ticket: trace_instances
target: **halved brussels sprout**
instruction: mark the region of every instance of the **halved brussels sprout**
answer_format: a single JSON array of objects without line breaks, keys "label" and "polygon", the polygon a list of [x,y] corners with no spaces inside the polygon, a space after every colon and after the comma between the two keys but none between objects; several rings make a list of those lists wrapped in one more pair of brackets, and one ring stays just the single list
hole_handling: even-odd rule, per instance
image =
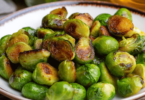
[{"label": "halved brussels sprout", "polygon": [[54,34],[54,31],[50,29],[40,28],[38,28],[37,31],[37,37],[40,38],[44,38],[47,33],[49,35]]},{"label": "halved brussels sprout", "polygon": [[145,66],[145,52],[138,54],[137,57],[136,63],[139,64],[144,64]]},{"label": "halved brussels sprout", "polygon": [[126,8],[120,8],[115,14],[115,15],[119,15],[127,18],[131,20],[132,22],[132,15],[130,11]]},{"label": "halved brussels sprout", "polygon": [[82,37],[89,37],[90,33],[89,27],[84,23],[80,20],[78,19],[69,19],[71,20],[67,20],[64,25],[64,28],[65,32],[69,34],[75,38],[78,39]]},{"label": "halved brussels sprout", "polygon": [[102,35],[109,36],[110,36],[109,30],[104,26],[101,26],[99,29],[99,36],[104,36]]},{"label": "halved brussels sprout", "polygon": [[101,24],[101,25],[106,26],[107,26],[108,19],[112,16],[111,15],[106,13],[102,13],[104,14],[99,14],[94,20],[94,22],[98,20]]},{"label": "halved brussels sprout", "polygon": [[120,95],[124,97],[132,96],[133,95],[139,92],[142,87],[143,82],[142,78],[138,75],[129,74],[127,77],[120,80],[117,80],[117,91],[119,94]]},{"label": "halved brussels sprout", "polygon": [[48,45],[48,49],[50,52],[52,57],[57,60],[59,61],[68,60],[73,60],[75,56],[74,48],[73,47],[71,43],[67,40],[60,38],[55,37],[53,38],[52,38]]},{"label": "halved brussels sprout", "polygon": [[96,83],[91,86],[87,89],[87,100],[112,100],[115,96],[115,88],[112,84],[108,83],[104,83],[100,82],[98,83]]},{"label": "halved brussels sprout", "polygon": [[76,81],[80,84],[86,87],[88,87],[93,84],[97,82],[98,82],[100,75],[100,70],[98,66],[93,64],[87,64],[83,65],[77,68],[76,71],[77,78]]},{"label": "halved brussels sprout", "polygon": [[32,50],[21,52],[20,51],[19,57],[19,61],[23,68],[28,69],[26,70],[33,71],[36,67],[36,65],[40,62],[47,62],[48,57],[49,59],[50,53],[50,52],[44,49],[40,49],[38,50]]},{"label": "halved brussels sprout", "polygon": [[118,50],[119,46],[119,45],[118,41],[114,38],[110,36],[99,36],[101,37],[97,37],[93,42],[93,45],[95,49],[96,52],[101,55],[106,55],[113,51],[114,51]]},{"label": "halved brussels sprout", "polygon": [[63,19],[58,15],[53,14],[49,14],[45,16],[44,16],[42,20],[42,26],[45,28],[60,29],[63,29],[63,26],[66,20],[67,19]]},{"label": "halved brussels sprout", "polygon": [[60,8],[58,8],[51,11],[50,14],[54,14],[58,15],[62,18],[66,18],[66,17],[68,13],[66,8],[64,7]]},{"label": "halved brussels sprout", "polygon": [[1,76],[6,79],[8,80],[11,75],[13,72],[12,68],[11,67],[9,59],[4,55],[3,54],[0,58],[0,76]]},{"label": "halved brussels sprout", "polygon": [[112,52],[107,55],[106,58],[105,63],[107,67],[111,73],[112,74],[115,76],[120,77],[124,76],[130,73],[132,73],[136,66],[136,61],[134,57],[135,56],[133,56],[126,52],[120,51],[115,51],[117,52]]},{"label": "halved brussels sprout", "polygon": [[46,95],[46,93],[48,89],[47,87],[40,85],[37,84],[32,82],[28,82],[30,83],[25,84],[22,89],[22,95],[25,97],[35,100],[44,100]]},{"label": "halved brussels sprout", "polygon": [[4,52],[5,54],[5,51],[8,45],[9,40],[11,36],[12,35],[7,35],[3,36],[0,40],[0,57]]},{"label": "halved brussels sprout", "polygon": [[32,80],[32,73],[26,70],[24,70],[21,68],[17,68],[14,73],[10,76],[9,81],[10,86],[15,89],[21,91],[21,90],[24,85]]},{"label": "halved brussels sprout", "polygon": [[74,91],[72,87],[72,85],[67,82],[63,81],[59,82],[54,83],[51,87],[50,87],[46,93],[46,100],[71,100],[73,97]]},{"label": "halved brussels sprout", "polygon": [[111,34],[115,36],[122,37],[122,36],[126,37],[130,37],[135,33],[133,31],[134,27],[133,22],[132,24],[131,20],[128,19],[128,18],[117,15],[113,15],[115,16],[110,17],[108,21],[108,28]]},{"label": "halved brussels sprout", "polygon": [[32,48],[27,44],[23,42],[18,42],[16,43],[10,47],[7,48],[6,53],[8,57],[12,63],[19,63],[19,61],[18,56],[19,58],[19,53],[22,52],[32,50]]},{"label": "halved brussels sprout", "polygon": [[42,48],[42,44],[43,40],[41,39],[36,39],[34,42],[34,49],[41,49]]},{"label": "halved brussels sprout", "polygon": [[47,63],[39,63],[37,64],[32,76],[33,79],[36,83],[44,85],[48,85],[49,86],[53,84],[59,80],[57,70],[49,64]]},{"label": "halved brussels sprout", "polygon": [[88,63],[92,61],[93,61],[93,60],[95,56],[94,47],[93,49],[92,43],[89,38],[82,37],[82,39],[81,37],[75,47],[75,53],[76,57],[75,55],[75,60],[77,63],[84,64]]},{"label": "halved brussels sprout", "polygon": [[78,19],[82,21],[87,25],[90,27],[92,26],[93,20],[92,16],[88,13],[74,13],[68,18],[71,19]]},{"label": "halved brussels sprout", "polygon": [[69,82],[75,82],[76,78],[76,72],[75,67],[75,63],[72,61],[64,60],[66,61],[61,62],[59,65],[58,70],[59,68],[58,74],[61,80]]},{"label": "halved brussels sprout", "polygon": [[72,100],[85,100],[86,94],[86,89],[81,85],[77,83],[69,83],[71,84],[73,89],[74,89],[74,94]]}]

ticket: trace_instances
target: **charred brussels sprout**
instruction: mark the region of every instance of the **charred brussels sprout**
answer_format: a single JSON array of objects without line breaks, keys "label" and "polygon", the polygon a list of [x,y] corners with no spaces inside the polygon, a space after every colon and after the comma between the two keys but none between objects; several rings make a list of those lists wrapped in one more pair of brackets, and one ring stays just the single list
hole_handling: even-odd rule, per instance
[{"label": "charred brussels sprout", "polygon": [[136,63],[139,64],[144,64],[145,66],[145,52],[144,52],[142,53],[141,53],[137,55],[137,59]]},{"label": "charred brussels sprout", "polygon": [[107,26],[108,19],[112,16],[111,15],[106,13],[105,13],[98,15],[94,20],[94,22],[98,20],[101,24],[102,25]]},{"label": "charred brussels sprout", "polygon": [[25,84],[22,89],[22,95],[25,97],[35,100],[44,100],[44,99],[46,95],[46,93],[48,89],[47,87],[40,85],[37,84],[32,82],[28,82],[30,83]]},{"label": "charred brussels sprout", "polygon": [[52,14],[47,14],[49,15],[44,16],[42,20],[42,26],[45,28],[60,29],[63,29],[63,25],[66,20],[61,18],[60,16]]},{"label": "charred brussels sprout", "polygon": [[92,25],[90,29],[90,35],[94,37],[95,39],[98,35],[99,37],[99,30],[101,26],[101,23],[99,21],[95,21]]},{"label": "charred brussels sprout", "polygon": [[110,17],[108,21],[108,28],[110,33],[115,36],[122,37],[122,36],[126,37],[130,37],[135,33],[133,31],[134,27],[133,22],[132,24],[131,20],[128,19],[128,18],[117,15],[113,15],[115,16]]},{"label": "charred brussels sprout", "polygon": [[117,80],[117,91],[119,94],[120,95],[124,97],[125,97],[131,96],[139,92],[142,87],[143,82],[141,77],[137,75],[129,74],[127,77],[120,80]]},{"label": "charred brussels sprout", "polygon": [[130,73],[132,73],[136,66],[136,61],[134,57],[128,53],[127,52],[117,51],[118,52],[113,52],[109,53],[106,57],[105,63],[107,67],[111,73],[112,74],[115,76],[120,77],[124,76]]},{"label": "charred brussels sprout", "polygon": [[56,9],[55,9],[50,12],[50,14],[53,14],[58,15],[62,18],[66,18],[67,14],[68,14],[67,9],[64,7]]},{"label": "charred brussels sprout", "polygon": [[19,55],[19,61],[23,68],[24,68],[30,71],[33,71],[38,63],[41,62],[47,62],[48,57],[49,59],[50,53],[49,51],[42,49],[38,49],[40,50],[32,50],[21,52]]},{"label": "charred brussels sprout", "polygon": [[64,25],[64,28],[65,32],[69,34],[75,38],[78,39],[82,37],[89,37],[90,33],[89,27],[84,23],[80,20],[78,19],[69,19],[71,20],[66,21]]},{"label": "charred brussels sprout", "polygon": [[104,83],[98,82],[100,83],[96,83],[89,87],[87,91],[87,100],[112,100],[115,96],[115,89],[113,85],[108,83]]},{"label": "charred brussels sprout", "polygon": [[88,87],[93,84],[97,82],[98,82],[100,75],[100,70],[98,66],[93,64],[85,64],[85,65],[78,67],[76,70],[77,79],[76,79],[78,83],[86,87]]},{"label": "charred brussels sprout", "polygon": [[39,84],[46,85],[50,86],[51,85],[59,80],[57,70],[53,67],[50,65],[46,63],[39,63],[37,64],[32,76],[34,81]]},{"label": "charred brussels sprout", "polygon": [[109,36],[110,36],[109,30],[104,26],[101,26],[99,29],[99,36],[104,36],[102,35]]},{"label": "charred brussels sprout", "polygon": [[90,62],[93,61],[93,60],[95,56],[94,48],[93,48],[91,40],[88,38],[82,37],[82,39],[81,37],[75,47],[75,55],[76,53],[75,60],[76,62],[81,64],[85,64]]},{"label": "charred brussels sprout", "polygon": [[17,90],[21,91],[22,87],[27,83],[31,81],[32,77],[32,75],[29,71],[25,70],[21,69],[23,68],[17,68],[14,73],[13,73],[9,79],[9,83],[11,87]]},{"label": "charred brussels sprout", "polygon": [[49,35],[54,34],[54,31],[50,29],[40,28],[38,28],[37,31],[37,37],[40,38],[44,38],[47,33]]},{"label": "charred brussels sprout", "polygon": [[23,42],[18,42],[16,43],[10,47],[7,48],[6,53],[8,57],[12,63],[19,63],[19,61],[18,56],[19,58],[19,53],[22,52],[32,50],[32,48],[27,44]]},{"label": "charred brussels sprout", "polygon": [[70,83],[72,86],[74,90],[74,94],[72,100],[85,100],[86,94],[86,89],[81,85],[77,83]]},{"label": "charred brussels sprout", "polygon": [[57,82],[52,85],[48,90],[46,94],[46,100],[71,100],[73,96],[74,92],[71,84],[67,83],[69,82],[61,81],[63,82]]},{"label": "charred brussels sprout", "polygon": [[126,8],[120,8],[115,14],[115,15],[119,15],[127,18],[131,20],[132,22],[132,15],[130,11]]},{"label": "charred brussels sprout", "polygon": [[76,78],[76,74],[75,65],[73,61],[70,61],[66,60],[62,62],[61,62],[58,68],[59,69],[58,73],[61,80],[69,82],[75,82]]},{"label": "charred brussels sprout", "polygon": [[113,51],[114,51],[118,50],[119,46],[119,45],[118,41],[114,38],[110,36],[99,36],[101,37],[97,37],[93,42],[93,45],[95,49],[96,52],[101,55],[106,55]]},{"label": "charred brussels sprout", "polygon": [[11,75],[13,72],[12,68],[11,67],[9,59],[4,55],[3,54],[0,58],[0,76],[1,76],[6,79],[8,80]]}]

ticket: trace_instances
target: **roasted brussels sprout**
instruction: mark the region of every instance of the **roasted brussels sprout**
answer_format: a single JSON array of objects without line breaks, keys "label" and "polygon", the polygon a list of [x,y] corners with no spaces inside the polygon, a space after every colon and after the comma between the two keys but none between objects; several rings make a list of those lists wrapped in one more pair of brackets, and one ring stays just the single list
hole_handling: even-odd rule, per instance
[{"label": "roasted brussels sprout", "polygon": [[86,89],[81,85],[77,83],[70,83],[72,86],[74,90],[74,94],[72,100],[85,100],[86,94]]},{"label": "roasted brussels sprout", "polygon": [[88,13],[74,13],[68,18],[71,19],[78,19],[82,21],[87,25],[90,27],[92,26],[93,20],[92,16]]},{"label": "roasted brussels sprout", "polygon": [[54,14],[58,15],[62,18],[66,18],[66,17],[68,13],[66,8],[64,7],[60,8],[58,8],[51,11],[50,14]]},{"label": "roasted brussels sprout", "polygon": [[117,80],[117,91],[119,94],[120,95],[124,97],[132,96],[133,95],[139,92],[142,87],[143,81],[141,77],[137,75],[129,74],[127,77],[120,80]]},{"label": "roasted brussels sprout", "polygon": [[49,35],[54,34],[54,31],[50,29],[40,28],[38,28],[37,31],[37,37],[40,38],[44,38],[47,33]]},{"label": "roasted brussels sprout", "polygon": [[46,85],[50,86],[51,85],[59,80],[57,70],[53,67],[50,65],[46,63],[38,63],[36,66],[36,67],[33,73],[32,77],[35,82],[39,84]]},{"label": "roasted brussels sprout", "polygon": [[23,27],[22,29],[26,30],[25,31],[24,33],[28,35],[29,36],[35,36],[36,34],[36,30],[30,27]]},{"label": "roasted brussels sprout", "polygon": [[90,35],[96,38],[98,35],[99,37],[99,30],[101,26],[101,24],[98,20],[96,21],[92,24],[92,25],[90,29]]},{"label": "roasted brussels sprout", "polygon": [[106,55],[113,51],[114,51],[118,50],[119,46],[119,45],[118,41],[114,38],[110,36],[99,36],[101,37],[97,37],[93,42],[93,45],[95,49],[96,52],[101,55]]},{"label": "roasted brussels sprout", "polygon": [[97,82],[98,82],[100,75],[100,70],[98,66],[93,64],[87,64],[83,65],[77,68],[76,71],[77,78],[76,81],[80,84],[86,87],[88,87],[93,84]]},{"label": "roasted brussels sprout", "polygon": [[111,73],[112,74],[115,76],[120,77],[124,76],[130,73],[132,73],[136,66],[136,62],[135,58],[131,55],[129,53],[120,51],[115,51],[117,52],[112,52],[107,55],[106,58],[105,63],[107,67]]},{"label": "roasted brussels sprout", "polygon": [[109,36],[110,36],[109,30],[104,26],[101,26],[99,29],[99,36],[104,36],[102,35]]},{"label": "roasted brussels sprout", "polygon": [[67,82],[63,81],[59,82],[57,82],[52,85],[48,90],[46,93],[46,100],[71,100],[73,96],[74,92],[72,86],[72,85]]},{"label": "roasted brussels sprout", "polygon": [[39,49],[37,50],[32,50],[21,52],[20,51],[19,57],[19,61],[23,68],[28,69],[26,70],[33,71],[36,67],[36,65],[40,62],[47,62],[48,57],[49,59],[50,53],[50,52],[44,49]]},{"label": "roasted brussels sprout", "polygon": [[76,78],[76,74],[75,65],[73,61],[70,61],[66,60],[62,62],[61,62],[58,68],[59,69],[58,74],[61,80],[69,82],[75,82]]},{"label": "roasted brussels sprout", "polygon": [[112,100],[115,96],[115,89],[113,85],[108,83],[104,83],[98,82],[100,83],[96,83],[91,86],[87,89],[87,100]]},{"label": "roasted brussels sprout", "polygon": [[84,64],[88,63],[92,61],[93,61],[93,60],[95,56],[94,48],[93,48],[91,40],[88,38],[82,37],[82,39],[81,37],[75,47],[75,53],[76,57],[75,55],[75,60],[77,63]]},{"label": "roasted brussels sprout", "polygon": [[0,58],[0,76],[1,76],[6,79],[7,79],[7,81],[13,72],[12,67],[11,67],[9,59],[4,55],[3,54]]},{"label": "roasted brussels sprout", "polygon": [[[10,47],[7,48],[6,53],[8,57],[12,63],[19,63],[19,59],[18,59],[20,51],[21,52],[32,50],[32,48],[27,44],[23,42],[18,42],[16,43]],[[27,60],[29,60],[28,58]]]},{"label": "roasted brussels sprout", "polygon": [[67,19],[63,19],[58,15],[53,14],[49,14],[45,16],[44,16],[42,20],[42,26],[45,28],[60,29],[63,29],[63,26],[66,20]]},{"label": "roasted brussels sprout", "polygon": [[21,90],[24,85],[32,80],[32,76],[31,72],[27,71],[28,70],[24,70],[21,68],[17,68],[14,73],[10,76],[9,81],[10,86],[15,89],[21,91]]},{"label": "roasted brussels sprout", "polygon": [[144,64],[145,66],[145,52],[138,54],[137,57],[136,63],[139,64]]},{"label": "roasted brussels sprout", "polygon": [[115,15],[119,15],[127,18],[131,20],[132,22],[132,15],[130,11],[126,8],[120,8],[115,14]]},{"label": "roasted brussels sprout", "polygon": [[111,15],[106,13],[105,13],[98,15],[94,20],[94,22],[98,20],[101,24],[102,25],[107,26],[108,19],[112,16]]},{"label": "roasted brussels sprout", "polygon": [[25,84],[22,89],[22,95],[28,98],[35,100],[44,100],[44,99],[46,95],[46,93],[48,89],[47,87],[40,85],[37,84],[32,82],[28,82],[30,83]]},{"label": "roasted brussels sprout", "polygon": [[82,37],[89,37],[90,33],[89,27],[84,23],[80,20],[78,19],[69,19],[71,20],[67,20],[64,24],[64,28],[65,32],[69,34],[75,38],[78,39]]},{"label": "roasted brussels sprout", "polygon": [[110,33],[115,36],[122,37],[122,36],[126,37],[130,37],[135,33],[133,31],[134,27],[133,22],[132,24],[131,20],[128,19],[128,18],[117,15],[113,15],[115,16],[111,16],[108,21],[108,28]]},{"label": "roasted brussels sprout", "polygon": [[41,49],[42,48],[42,44],[43,40],[41,39],[36,39],[34,42],[34,47],[32,48],[37,49]]}]

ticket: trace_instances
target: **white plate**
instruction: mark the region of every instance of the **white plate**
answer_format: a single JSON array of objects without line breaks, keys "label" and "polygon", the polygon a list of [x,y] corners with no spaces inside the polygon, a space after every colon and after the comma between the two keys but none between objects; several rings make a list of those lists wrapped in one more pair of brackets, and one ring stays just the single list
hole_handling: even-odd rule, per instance
[{"label": "white plate", "polygon": [[[32,7],[22,10],[19,11],[13,14],[6,17],[0,21],[0,37],[1,37],[7,34],[11,34],[15,32],[16,32],[23,27],[29,26],[35,28],[37,28],[41,26],[41,22],[42,18],[52,10],[56,8],[64,6],[67,8],[68,12],[68,16],[69,16],[73,13],[77,12],[84,13],[89,13],[94,19],[98,14],[105,13],[109,13],[113,15],[117,10],[118,8],[125,7],[123,6],[117,5],[109,3],[103,2],[95,2],[87,1],[83,2],[79,1],[65,1],[63,2],[59,2],[44,4]],[[21,93],[13,89],[9,86],[8,82],[1,78],[0,79],[0,93],[10,98],[22,100],[23,99],[27,99],[23,97]],[[145,19],[145,12],[142,12],[138,10],[131,8],[128,7],[129,10],[132,11],[134,25],[140,29],[145,32],[145,25],[144,27]],[[145,88],[143,88],[139,93],[133,96],[126,98],[122,98],[118,96],[117,96],[112,100],[118,100],[122,99],[129,100],[135,99],[145,95]]]}]

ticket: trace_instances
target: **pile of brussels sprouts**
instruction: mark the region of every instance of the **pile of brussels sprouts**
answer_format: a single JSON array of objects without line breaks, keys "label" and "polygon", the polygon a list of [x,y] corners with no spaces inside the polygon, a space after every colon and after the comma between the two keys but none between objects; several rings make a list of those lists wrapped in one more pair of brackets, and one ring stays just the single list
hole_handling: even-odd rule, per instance
[{"label": "pile of brussels sprouts", "polygon": [[110,100],[114,98],[115,94],[119,94],[120,96],[125,97],[131,96],[139,92],[145,85],[145,33],[133,25],[132,20],[132,16],[129,10],[125,8],[121,8],[113,15],[105,13],[98,15],[94,20],[89,13],[73,13],[68,19],[66,17],[68,13],[65,7],[55,9],[42,18],[42,25],[39,29],[34,29],[30,27],[25,27],[19,30],[11,35],[6,35],[1,38],[0,43],[0,76],[7,80],[12,88],[17,90],[21,92],[24,97],[36,100],[104,100]]}]

